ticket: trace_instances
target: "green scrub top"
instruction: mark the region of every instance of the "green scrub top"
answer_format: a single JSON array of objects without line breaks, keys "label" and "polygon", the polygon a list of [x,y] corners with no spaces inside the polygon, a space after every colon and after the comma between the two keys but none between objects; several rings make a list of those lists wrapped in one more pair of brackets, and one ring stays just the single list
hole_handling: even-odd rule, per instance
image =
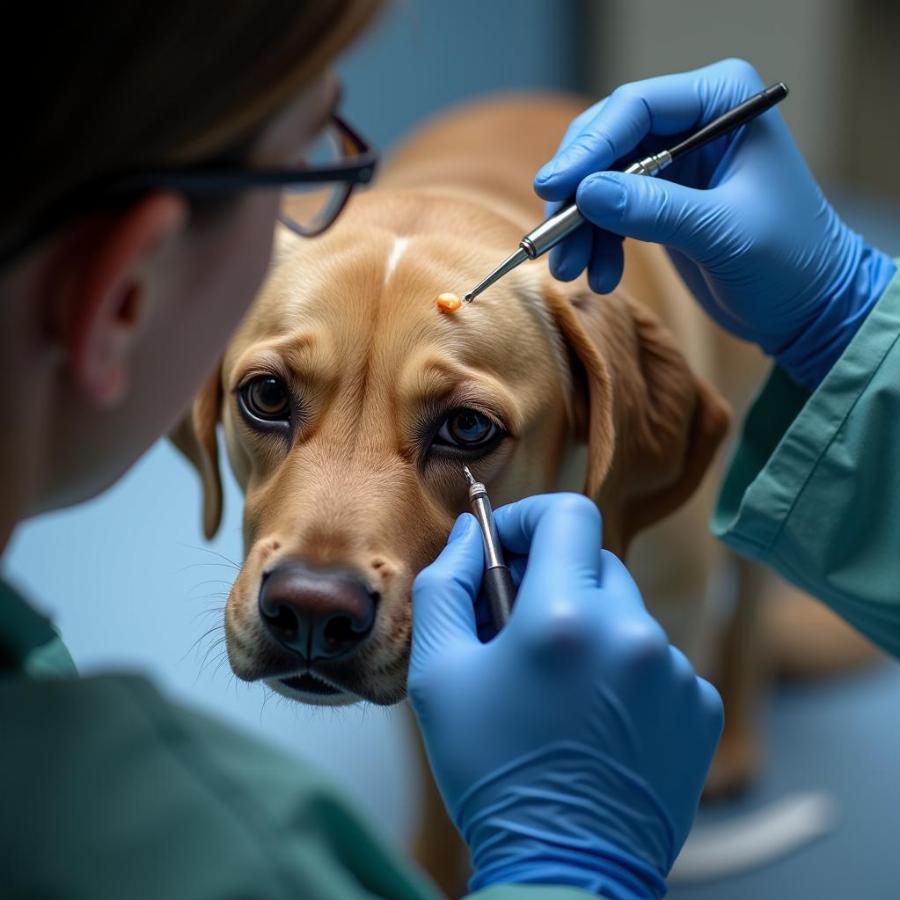
[{"label": "green scrub top", "polygon": [[900,657],[900,279],[897,275],[832,370],[812,395],[776,368],[746,418],[741,439],[729,467],[712,521],[713,532],[741,554],[764,562],[826,604],[882,648]]},{"label": "green scrub top", "polygon": [[[308,766],[211,719],[168,702],[147,680],[134,676],[79,677],[56,631],[9,586],[0,580],[0,897],[84,900],[230,900],[362,898],[380,897],[415,900],[439,896],[426,878],[377,840],[334,788]],[[576,900],[590,895],[569,887],[502,885],[473,894],[480,900]]]}]

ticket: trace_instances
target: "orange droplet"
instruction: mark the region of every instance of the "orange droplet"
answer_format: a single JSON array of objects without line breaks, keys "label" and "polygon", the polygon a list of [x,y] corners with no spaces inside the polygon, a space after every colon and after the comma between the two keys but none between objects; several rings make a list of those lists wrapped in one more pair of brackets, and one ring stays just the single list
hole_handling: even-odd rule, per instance
[{"label": "orange droplet", "polygon": [[462,302],[456,294],[447,292],[441,294],[437,297],[436,304],[439,311],[446,314],[454,313],[461,307]]}]

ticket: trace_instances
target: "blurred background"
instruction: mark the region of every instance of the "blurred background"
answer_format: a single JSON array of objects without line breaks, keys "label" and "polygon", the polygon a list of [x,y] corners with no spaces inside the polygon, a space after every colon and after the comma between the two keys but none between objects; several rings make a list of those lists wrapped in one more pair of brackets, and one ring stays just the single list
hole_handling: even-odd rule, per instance
[{"label": "blurred background", "polygon": [[[786,80],[793,94],[781,108],[812,168],[848,221],[889,252],[900,252],[900,170],[883,162],[898,130],[900,5],[886,0],[679,0],[457,0],[453,3],[406,0],[390,5],[378,24],[342,62],[347,116],[386,150],[416,123],[454,101],[499,90],[565,89],[598,99],[622,81],[698,66],[732,54],[752,60],[766,81]],[[241,558],[239,492],[228,480],[225,523],[216,541],[205,545],[200,532],[200,495],[195,476],[167,444],[161,442],[115,489],[92,503],[30,523],[19,530],[5,564],[7,573],[56,618],[82,671],[140,668],[182,701],[224,717],[313,762],[339,783],[393,841],[405,845],[411,836],[419,788],[407,717],[401,711],[360,706],[336,711],[304,708],[235,681],[224,659],[220,624],[223,601]],[[895,849],[900,795],[900,675],[891,665],[848,678],[781,690],[766,710],[767,768],[759,784],[741,800],[703,812],[697,829],[741,844],[743,833],[728,828],[791,797],[813,795],[825,810],[820,837],[744,871],[687,873],[670,895],[677,898],[897,897],[900,865]]]}]

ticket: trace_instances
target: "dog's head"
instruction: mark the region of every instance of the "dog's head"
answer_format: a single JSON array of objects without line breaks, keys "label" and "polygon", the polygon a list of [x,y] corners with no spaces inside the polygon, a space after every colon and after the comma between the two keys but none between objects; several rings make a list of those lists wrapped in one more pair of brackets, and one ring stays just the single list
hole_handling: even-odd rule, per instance
[{"label": "dog's head", "polygon": [[727,412],[716,394],[692,373],[668,332],[644,307],[619,293],[601,297],[552,280],[541,262],[522,267],[455,314],[439,313],[434,300],[444,290],[463,292],[495,264],[516,233],[482,211],[440,200],[440,222],[431,221],[431,206],[408,208],[414,201],[380,193],[358,200],[340,228],[311,243],[284,239],[272,277],[174,439],[202,473],[205,528],[208,538],[218,529],[222,504],[216,433],[221,420],[230,464],[246,494],[244,517],[246,560],[227,601],[226,624],[229,659],[236,674],[307,702],[332,704],[364,699],[388,704],[403,698],[411,630],[410,588],[414,577],[441,549],[455,518],[468,505],[463,463],[487,484],[495,504],[560,487],[560,475],[582,447],[579,486],[601,505],[607,546],[622,554],[634,533],[676,508],[698,484],[727,426]]}]

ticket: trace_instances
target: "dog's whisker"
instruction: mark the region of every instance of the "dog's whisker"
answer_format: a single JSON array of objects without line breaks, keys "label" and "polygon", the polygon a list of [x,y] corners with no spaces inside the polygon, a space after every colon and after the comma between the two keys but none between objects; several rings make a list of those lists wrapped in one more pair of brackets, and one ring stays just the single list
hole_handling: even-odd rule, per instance
[{"label": "dog's whisker", "polygon": [[195,610],[193,614],[195,619],[203,616],[207,617],[214,614],[224,616],[227,603],[227,594],[210,594],[196,600],[206,601],[206,605],[202,608]]},{"label": "dog's whisker", "polygon": [[198,653],[200,645],[214,634],[221,632],[221,635],[210,643],[205,652],[203,659],[200,664],[198,674],[203,671],[209,654],[214,650],[222,646],[226,642],[226,637],[223,624],[216,624],[198,637],[191,645],[182,658],[181,661],[185,659],[192,653]]},{"label": "dog's whisker", "polygon": [[259,710],[259,720],[260,726],[263,722],[263,717],[266,706],[274,692],[270,690],[264,692],[263,700]]},{"label": "dog's whisker", "polygon": [[230,588],[233,582],[225,579],[207,579],[193,585],[191,589],[191,595],[200,588],[207,585],[224,585]]},{"label": "dog's whisker", "polygon": [[202,641],[211,635],[217,632],[222,632],[222,636],[224,637],[224,623],[216,623],[200,635],[194,643],[195,646]]},{"label": "dog's whisker", "polygon": [[207,615],[214,612],[224,615],[228,597],[230,592],[212,592],[190,599],[197,602],[206,602],[206,607],[195,612],[195,615]]},{"label": "dog's whisker", "polygon": [[208,647],[200,664],[197,669],[195,677],[195,684],[200,682],[201,677],[209,676],[208,666],[217,660],[227,659],[227,650],[223,649],[224,638],[222,638],[212,644]]},{"label": "dog's whisker", "polygon": [[197,602],[208,601],[216,605],[222,610],[224,610],[225,602],[232,591],[219,590],[221,591],[209,591],[204,594],[186,598],[193,602]]},{"label": "dog's whisker", "polygon": [[[179,661],[179,663],[183,662],[190,656],[199,654],[201,645],[210,635],[213,632],[209,631],[196,639],[185,652]],[[213,647],[217,645],[218,641],[213,641],[210,646]],[[210,648],[207,648],[206,653],[208,654]],[[220,641],[224,639],[220,637]]]},{"label": "dog's whisker", "polygon": [[210,616],[223,617],[225,607],[223,602],[218,602],[209,608],[197,611],[194,615],[194,620],[198,621],[202,619],[208,619]]},{"label": "dog's whisker", "polygon": [[205,552],[218,557],[225,562],[237,569],[240,569],[240,564],[218,551],[206,546],[198,545],[194,545],[182,543],[181,546],[194,550]]},{"label": "dog's whisker", "polygon": [[[212,673],[212,678],[215,679],[222,667],[228,660],[227,654],[224,650],[219,656],[216,666]],[[233,672],[230,677],[234,678]]]},{"label": "dog's whisker", "polygon": [[226,644],[227,638],[223,635],[210,642],[209,646],[206,648],[200,668],[203,669],[211,653],[221,649]]},{"label": "dog's whisker", "polygon": [[216,567],[227,568],[238,573],[240,570],[240,566],[236,566],[232,564],[221,562],[198,562],[194,563],[188,564],[176,570],[179,575],[189,570],[201,567]]}]

